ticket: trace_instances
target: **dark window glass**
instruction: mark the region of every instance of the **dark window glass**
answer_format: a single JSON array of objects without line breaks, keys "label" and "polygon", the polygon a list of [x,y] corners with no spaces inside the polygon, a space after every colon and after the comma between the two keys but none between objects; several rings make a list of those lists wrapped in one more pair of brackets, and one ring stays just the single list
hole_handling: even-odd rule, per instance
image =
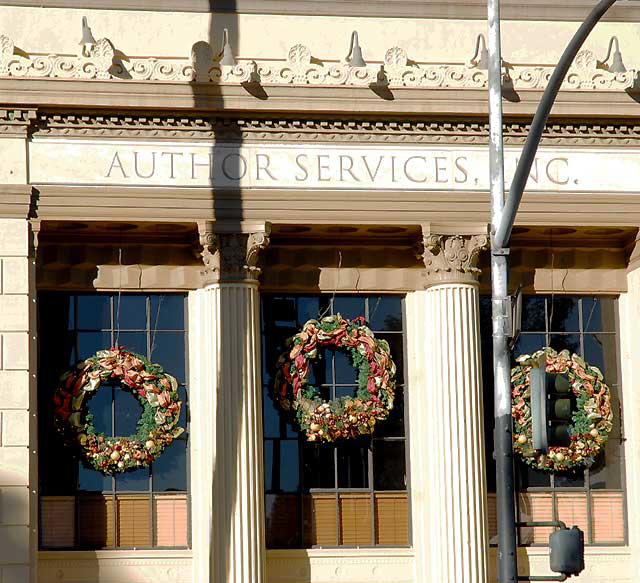
[{"label": "dark window glass", "polygon": [[[81,548],[86,549],[142,547],[188,547],[187,460],[188,431],[172,443],[150,467],[107,477],[79,459],[75,451],[66,448],[53,424],[52,392],[60,375],[78,362],[116,344],[161,365],[181,383],[178,390],[183,403],[180,425],[188,430],[185,354],[185,296],[181,294],[98,294],[41,293],[39,297],[39,339],[45,350],[40,350],[39,424],[40,535],[42,548]],[[127,436],[136,434],[142,406],[136,397],[114,380],[101,386],[86,404],[97,431],[108,436]],[[153,492],[162,492],[162,497],[155,497]]]},{"label": "dark window glass", "polygon": [[[402,298],[397,296],[302,296],[262,295],[264,410],[265,443],[264,448],[267,547],[272,548],[291,548],[345,546],[408,545],[408,503],[406,479],[406,454],[403,387],[404,353]],[[308,443],[295,420],[273,403],[272,391],[278,357],[286,350],[286,339],[299,331],[307,320],[338,313],[349,319],[362,316],[378,338],[387,339],[398,370],[396,396],[390,417],[377,425],[374,435],[352,440],[339,440],[335,443]],[[322,347],[310,370],[309,383],[317,387],[325,400],[354,395],[357,390],[357,373],[345,351]]]}]

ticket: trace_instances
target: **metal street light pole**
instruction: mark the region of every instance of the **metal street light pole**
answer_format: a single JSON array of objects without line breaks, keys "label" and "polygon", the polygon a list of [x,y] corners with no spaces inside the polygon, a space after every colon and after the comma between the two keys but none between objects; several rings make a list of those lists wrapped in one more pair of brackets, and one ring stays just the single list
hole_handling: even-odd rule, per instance
[{"label": "metal street light pole", "polygon": [[494,365],[494,455],[496,463],[496,486],[498,538],[498,582],[503,583],[516,583],[518,579],[511,408],[509,338],[511,334],[509,325],[511,308],[507,290],[509,241],[519,204],[551,109],[570,66],[591,30],[616,0],[601,0],[580,27],[565,50],[548,84],[534,118],[513,179],[508,197],[504,198],[504,179],[500,18],[500,0],[488,0],[489,103],[490,123],[490,141],[489,145],[491,200],[491,235],[492,317]]}]

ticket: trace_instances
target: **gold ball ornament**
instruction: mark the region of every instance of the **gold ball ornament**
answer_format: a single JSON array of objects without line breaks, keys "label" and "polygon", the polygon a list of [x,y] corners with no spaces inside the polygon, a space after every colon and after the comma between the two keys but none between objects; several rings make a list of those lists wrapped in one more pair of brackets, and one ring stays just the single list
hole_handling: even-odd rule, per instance
[{"label": "gold ball ornament", "polygon": [[147,440],[145,443],[145,448],[150,450],[154,448],[155,446],[155,442],[152,440]]},{"label": "gold ball ornament", "polygon": [[596,437],[599,435],[599,431],[595,428],[591,430],[590,433],[591,436]]},{"label": "gold ball ornament", "polygon": [[558,462],[562,462],[563,461],[565,457],[564,454],[560,453],[557,453],[555,457]]},{"label": "gold ball ornament", "polygon": [[316,423],[312,423],[311,425],[310,423],[310,430],[315,432],[321,429],[321,425]]},{"label": "gold ball ornament", "polygon": [[115,461],[119,460],[121,456],[120,457],[120,453],[118,451],[114,451],[110,454],[110,458]]},{"label": "gold ball ornament", "polygon": [[518,436],[517,441],[520,444],[524,444],[527,442],[527,438],[526,435],[522,434]]}]

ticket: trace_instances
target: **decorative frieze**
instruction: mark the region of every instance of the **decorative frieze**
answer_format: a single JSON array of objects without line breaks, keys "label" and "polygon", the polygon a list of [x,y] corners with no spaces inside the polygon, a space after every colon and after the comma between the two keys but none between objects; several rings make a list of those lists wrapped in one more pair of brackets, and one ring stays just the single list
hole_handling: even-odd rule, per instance
[{"label": "decorative frieze", "polygon": [[[419,63],[410,59],[406,50],[398,45],[385,51],[383,61],[360,66],[352,66],[351,62],[323,62],[314,58],[309,47],[298,43],[290,48],[284,60],[246,59],[231,65],[225,65],[207,42],[199,41],[194,44],[189,58],[173,59],[150,57],[131,58],[126,60],[119,58],[112,42],[104,37],[78,55],[28,54],[16,51],[13,41],[7,35],[0,35],[0,77],[151,81],[193,83],[284,85],[366,86],[399,88],[406,87],[441,89],[486,89],[488,82],[488,72],[474,63]],[[619,73],[610,72],[599,63],[592,51],[584,50],[578,54],[563,86],[565,90],[596,90],[621,91],[632,87],[636,79],[636,71],[632,70]],[[505,81],[515,90],[543,89],[547,84],[555,65],[533,66],[522,64],[509,64],[505,71]]]}]

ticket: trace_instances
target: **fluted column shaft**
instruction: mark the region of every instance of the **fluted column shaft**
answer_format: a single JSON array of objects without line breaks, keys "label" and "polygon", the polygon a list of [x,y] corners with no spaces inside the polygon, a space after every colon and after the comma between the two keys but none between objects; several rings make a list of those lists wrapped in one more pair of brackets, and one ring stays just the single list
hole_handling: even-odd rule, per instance
[{"label": "fluted column shaft", "polygon": [[[461,275],[461,269],[446,269],[441,265],[437,270],[432,270],[427,290],[414,292],[407,299],[408,343],[411,372],[409,380],[409,402],[411,439],[413,532],[416,551],[416,583],[486,583],[488,540],[483,415],[479,326],[479,292],[472,276],[478,270],[469,268]],[[459,237],[468,256],[470,240]],[[427,265],[435,265],[432,255]]]},{"label": "fluted column shaft", "polygon": [[193,444],[192,450],[194,583],[263,583],[265,578],[262,400],[260,361],[259,295],[255,262],[239,261],[239,248],[256,252],[252,236],[234,236],[232,240],[220,237],[204,249],[212,255],[206,263],[205,275],[213,282],[190,294],[190,351],[192,394],[191,400]]}]

